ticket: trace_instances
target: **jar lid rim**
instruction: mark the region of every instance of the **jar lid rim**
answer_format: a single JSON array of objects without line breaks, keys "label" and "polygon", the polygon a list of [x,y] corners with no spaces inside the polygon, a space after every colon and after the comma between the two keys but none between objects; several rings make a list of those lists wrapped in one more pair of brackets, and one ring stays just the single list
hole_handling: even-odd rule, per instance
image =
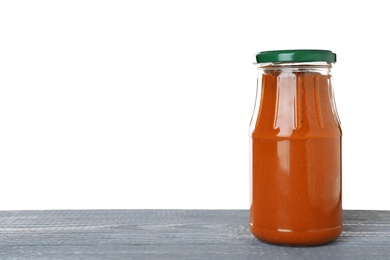
[{"label": "jar lid rim", "polygon": [[321,61],[333,63],[336,62],[336,54],[329,50],[311,49],[291,49],[289,50],[281,50],[263,51],[256,54],[254,64],[274,62],[312,62]]}]

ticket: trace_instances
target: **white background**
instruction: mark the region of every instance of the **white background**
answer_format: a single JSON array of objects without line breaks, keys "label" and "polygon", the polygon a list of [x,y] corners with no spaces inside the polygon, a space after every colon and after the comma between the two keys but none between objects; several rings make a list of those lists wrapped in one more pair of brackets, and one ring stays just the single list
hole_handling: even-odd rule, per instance
[{"label": "white background", "polygon": [[385,1],[184,1],[1,1],[0,9],[0,209],[161,208],[247,209],[249,205],[249,172],[248,127],[254,104],[257,72],[251,61],[256,52],[266,50],[300,48],[329,49],[338,54],[338,60],[333,70],[336,100],[343,129],[343,205],[345,209],[390,209],[389,177],[390,173],[389,72],[390,50],[389,32],[390,18]]}]

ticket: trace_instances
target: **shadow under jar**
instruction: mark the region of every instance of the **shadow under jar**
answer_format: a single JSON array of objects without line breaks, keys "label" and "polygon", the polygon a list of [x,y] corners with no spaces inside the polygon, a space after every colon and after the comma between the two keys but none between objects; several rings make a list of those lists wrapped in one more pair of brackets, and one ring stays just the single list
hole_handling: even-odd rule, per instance
[{"label": "shadow under jar", "polygon": [[334,240],[341,234],[342,228],[341,130],[331,83],[331,68],[336,59],[336,55],[330,51],[322,50],[282,50],[261,52],[256,55],[256,63],[258,70],[258,78],[256,103],[250,126],[251,170],[251,191],[250,228],[255,237],[268,243],[286,245],[305,246],[325,244]]}]

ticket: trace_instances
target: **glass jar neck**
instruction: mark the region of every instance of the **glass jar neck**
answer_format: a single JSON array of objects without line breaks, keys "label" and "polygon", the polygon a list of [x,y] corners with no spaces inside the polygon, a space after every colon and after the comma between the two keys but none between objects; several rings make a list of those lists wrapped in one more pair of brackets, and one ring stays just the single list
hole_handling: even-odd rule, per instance
[{"label": "glass jar neck", "polygon": [[315,72],[320,73],[324,75],[329,74],[331,73],[332,63],[324,62],[296,62],[292,63],[266,63],[258,64],[258,69],[265,72]]}]

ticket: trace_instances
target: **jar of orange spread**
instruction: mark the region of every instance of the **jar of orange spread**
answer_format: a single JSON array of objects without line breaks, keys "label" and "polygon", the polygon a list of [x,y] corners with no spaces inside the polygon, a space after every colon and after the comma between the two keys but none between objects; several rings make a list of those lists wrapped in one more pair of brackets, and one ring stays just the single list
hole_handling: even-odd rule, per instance
[{"label": "jar of orange spread", "polygon": [[335,240],[342,232],[341,138],[342,134],[331,83],[331,68],[337,56],[329,50],[282,50],[261,52],[257,54],[255,63],[258,69],[258,78],[256,104],[250,126],[251,154],[251,191],[250,228],[255,237],[263,241],[275,244],[304,246],[324,244]]}]

